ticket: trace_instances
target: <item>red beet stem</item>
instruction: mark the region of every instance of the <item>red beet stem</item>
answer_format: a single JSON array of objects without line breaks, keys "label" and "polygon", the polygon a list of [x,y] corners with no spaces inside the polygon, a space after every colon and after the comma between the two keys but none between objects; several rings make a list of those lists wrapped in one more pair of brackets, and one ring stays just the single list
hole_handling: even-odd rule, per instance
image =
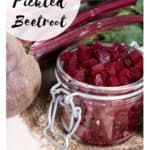
[{"label": "red beet stem", "polygon": [[99,16],[105,12],[119,8],[125,7],[130,5],[135,4],[136,0],[119,0],[109,3],[107,3],[103,5],[101,5],[101,4],[84,12],[82,13],[78,16],[70,27],[70,28],[80,24],[80,23],[84,23],[83,22],[93,18],[97,16]]},{"label": "red beet stem", "polygon": [[[137,1],[135,0],[115,0],[113,3],[112,0],[108,0],[106,1],[105,1],[101,3],[97,6],[86,11],[80,14],[79,15],[75,20],[72,25],[68,28],[67,32],[74,27],[78,26],[80,23],[84,23],[83,22],[95,17],[98,16],[102,15],[102,14],[111,10],[116,10],[114,9],[120,8],[134,4]],[[36,46],[37,48],[41,45],[46,45],[43,43],[48,43],[46,42],[50,40],[45,40],[43,41],[36,41],[33,46],[33,50],[36,50]],[[93,0],[82,0],[82,2],[86,2],[91,1]],[[51,40],[53,40],[52,38]]]},{"label": "red beet stem", "polygon": [[82,26],[67,33],[63,34],[56,38],[52,40],[49,40],[42,44],[37,46],[32,46],[33,53],[36,58],[39,59],[48,54],[61,48],[63,48],[69,45],[84,39],[85,38],[92,35],[93,34],[114,28],[119,26],[131,24],[138,23],[142,23],[143,21],[143,16],[139,15],[127,15],[123,16],[118,16],[101,19],[94,21]]}]

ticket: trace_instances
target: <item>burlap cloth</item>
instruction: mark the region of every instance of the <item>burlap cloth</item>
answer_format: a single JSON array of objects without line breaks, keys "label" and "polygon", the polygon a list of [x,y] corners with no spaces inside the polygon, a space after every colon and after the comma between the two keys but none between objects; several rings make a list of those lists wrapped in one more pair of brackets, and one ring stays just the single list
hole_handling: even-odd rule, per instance
[{"label": "burlap cloth", "polygon": [[[25,123],[28,127],[34,137],[35,138],[39,141],[41,145],[39,149],[40,150],[57,150],[57,148],[47,141],[47,140],[43,135],[43,130],[46,126],[48,122],[48,117],[47,113],[50,102],[49,90],[52,84],[54,84],[55,80],[54,71],[53,69],[49,70],[47,65],[42,71],[43,80],[43,84],[40,93],[31,106],[20,115]],[[140,130],[137,131],[139,132],[135,132],[134,136],[127,141],[122,144],[116,146],[110,147],[99,147],[86,145],[79,143],[78,143],[74,140],[71,141],[69,148],[69,150],[143,150],[143,139],[142,132],[143,130],[141,126]],[[62,130],[62,128],[60,122],[57,117],[56,122],[56,129],[60,130],[58,131]],[[61,143],[61,141],[57,141],[60,143]]]}]

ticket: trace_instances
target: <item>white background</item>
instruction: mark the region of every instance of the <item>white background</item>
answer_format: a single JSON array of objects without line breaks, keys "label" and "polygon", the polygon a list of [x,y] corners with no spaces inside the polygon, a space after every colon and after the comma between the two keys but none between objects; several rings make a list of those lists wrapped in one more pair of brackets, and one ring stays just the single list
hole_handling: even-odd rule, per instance
[{"label": "white background", "polygon": [[23,122],[21,118],[18,116],[8,119],[7,120],[7,126],[6,124],[7,128],[7,143],[6,141],[7,145],[7,150],[40,150],[40,142],[34,138],[31,134],[31,133],[27,127]]}]

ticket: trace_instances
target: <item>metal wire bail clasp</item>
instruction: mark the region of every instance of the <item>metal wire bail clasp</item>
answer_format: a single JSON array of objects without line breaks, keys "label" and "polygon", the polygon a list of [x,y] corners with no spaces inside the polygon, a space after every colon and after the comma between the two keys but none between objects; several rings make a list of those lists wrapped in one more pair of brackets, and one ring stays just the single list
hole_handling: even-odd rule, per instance
[{"label": "metal wire bail clasp", "polygon": [[[43,130],[45,137],[54,145],[59,149],[62,150],[67,150],[68,146],[72,136],[75,132],[78,127],[81,120],[81,108],[74,105],[73,98],[72,94],[65,89],[61,87],[61,83],[57,83],[51,88],[50,93],[52,97],[52,101],[51,101],[48,113],[48,123],[47,127]],[[71,114],[70,125],[69,130],[67,135],[63,135],[59,133],[59,132],[54,129],[54,126],[56,115],[57,110],[59,105],[63,107],[63,106],[67,105],[66,104],[70,106]],[[55,139],[48,135],[48,131],[55,137],[62,140],[63,142],[63,144],[58,143]],[[78,121],[74,122],[75,118]]]},{"label": "metal wire bail clasp", "polygon": [[132,41],[130,44],[131,47],[138,49],[142,51],[142,47],[140,47],[138,43],[136,41]]}]

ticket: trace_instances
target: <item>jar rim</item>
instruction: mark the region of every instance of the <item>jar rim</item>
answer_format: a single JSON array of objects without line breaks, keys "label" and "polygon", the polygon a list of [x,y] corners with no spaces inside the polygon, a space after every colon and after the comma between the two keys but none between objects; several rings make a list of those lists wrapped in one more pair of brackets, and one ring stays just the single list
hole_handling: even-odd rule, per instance
[{"label": "jar rim", "polygon": [[[126,85],[118,86],[106,87],[108,86],[100,86],[92,85],[82,82],[79,81],[73,78],[67,73],[66,73],[61,65],[61,62],[59,56],[58,57],[56,65],[59,71],[64,75],[64,79],[68,80],[66,81],[73,81],[74,86],[75,85],[80,87],[80,88],[82,87],[88,89],[86,88],[93,90],[98,90],[113,91],[111,92],[116,91],[128,90],[133,89],[138,89],[142,87],[143,87],[143,77],[138,80],[137,81]],[[130,46],[126,45],[122,43],[119,43],[126,46],[130,48],[128,49],[132,49],[136,50],[141,53],[142,56],[143,54],[144,53],[140,50],[136,48],[134,48]],[[110,42],[102,41],[98,41],[98,43],[105,44],[112,44],[117,42]],[[77,44],[73,45],[64,50],[60,55],[69,49],[69,51],[71,47],[71,51],[72,50],[75,50],[75,48],[72,48],[72,46],[77,46],[75,45]],[[73,83],[71,82],[69,82],[71,83]]]}]

